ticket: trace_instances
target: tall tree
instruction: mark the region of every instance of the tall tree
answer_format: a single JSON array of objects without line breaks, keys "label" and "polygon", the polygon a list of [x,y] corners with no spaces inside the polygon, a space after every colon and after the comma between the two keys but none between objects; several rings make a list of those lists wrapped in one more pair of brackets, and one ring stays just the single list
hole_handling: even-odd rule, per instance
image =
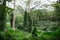
[{"label": "tall tree", "polygon": [[4,30],[4,27],[6,27],[6,7],[5,9],[6,5],[6,0],[3,0],[2,6],[1,4],[0,7],[0,29],[3,30]]},{"label": "tall tree", "polygon": [[[10,15],[10,24],[14,31],[15,29],[15,1],[17,0],[13,0],[14,1],[13,5],[14,7],[14,11],[13,9]],[[7,0],[8,2],[9,3],[11,1],[13,1],[11,0]],[[10,5],[8,3],[8,6]]]},{"label": "tall tree", "polygon": [[[23,9],[26,12],[24,13],[24,22],[23,21],[24,29],[25,27],[28,27],[28,30],[30,31],[29,29],[31,29],[33,25],[33,18],[31,16],[32,11],[37,7],[40,6],[41,8],[44,4],[41,3],[44,3],[44,2],[41,2],[41,0],[36,0],[34,1],[34,0],[26,0],[24,3],[25,3],[26,6],[25,6],[25,10]],[[32,7],[32,5],[31,4],[36,5]],[[20,6],[22,7],[21,5]],[[25,22],[27,22],[25,23]],[[42,4],[42,5],[41,4]],[[33,15],[32,15],[33,16]],[[27,24],[26,24],[27,23]],[[26,26],[27,25],[27,26]]]},{"label": "tall tree", "polygon": [[6,8],[6,1],[10,1],[8,0],[2,0],[2,4],[0,6],[0,29],[3,30],[4,30],[4,29],[6,26],[6,18],[7,14],[6,11],[7,13]]},{"label": "tall tree", "polygon": [[12,25],[14,31],[15,29],[15,0],[14,1],[14,11],[12,15]]}]

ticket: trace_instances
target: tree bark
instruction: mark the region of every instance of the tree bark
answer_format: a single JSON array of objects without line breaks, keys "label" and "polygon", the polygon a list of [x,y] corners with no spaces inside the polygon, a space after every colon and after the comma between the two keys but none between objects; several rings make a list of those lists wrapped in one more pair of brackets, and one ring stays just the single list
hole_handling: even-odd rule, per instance
[{"label": "tree bark", "polygon": [[14,9],[13,18],[12,25],[14,31],[15,29],[15,0],[14,1]]}]

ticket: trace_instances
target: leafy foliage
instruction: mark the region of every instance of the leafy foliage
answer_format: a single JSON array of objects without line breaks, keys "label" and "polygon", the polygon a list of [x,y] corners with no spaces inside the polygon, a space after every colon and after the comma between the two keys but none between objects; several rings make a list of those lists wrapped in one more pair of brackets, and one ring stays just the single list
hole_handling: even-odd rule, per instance
[{"label": "leafy foliage", "polygon": [[23,28],[23,18],[24,18],[22,14],[17,14],[16,17],[15,25],[18,29],[22,30]]},{"label": "leafy foliage", "polygon": [[6,30],[2,32],[0,32],[0,40],[21,40],[25,39],[23,40],[28,39],[29,36],[30,38],[30,34],[20,31],[16,29],[16,31],[11,30],[13,29],[10,29]]}]

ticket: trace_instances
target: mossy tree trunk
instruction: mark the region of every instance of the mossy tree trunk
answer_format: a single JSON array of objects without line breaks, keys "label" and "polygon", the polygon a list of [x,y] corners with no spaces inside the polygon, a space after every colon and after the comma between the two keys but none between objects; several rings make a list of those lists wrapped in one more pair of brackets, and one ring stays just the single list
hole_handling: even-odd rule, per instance
[{"label": "mossy tree trunk", "polygon": [[28,20],[29,24],[28,28],[28,32],[31,33],[32,29],[32,19],[30,15],[30,13],[28,13]]},{"label": "mossy tree trunk", "polygon": [[27,22],[28,18],[27,20],[28,15],[27,17],[27,11],[25,11],[24,16],[24,20],[23,25],[25,30],[27,29],[25,29],[27,26]]},{"label": "mossy tree trunk", "polygon": [[29,13],[26,11],[25,10],[24,19],[23,25],[25,30],[29,32],[31,32],[32,28],[32,20],[30,16],[30,13]]},{"label": "mossy tree trunk", "polygon": [[3,4],[1,5],[0,6],[0,30],[4,30],[4,29],[6,26],[6,0],[3,0]]}]

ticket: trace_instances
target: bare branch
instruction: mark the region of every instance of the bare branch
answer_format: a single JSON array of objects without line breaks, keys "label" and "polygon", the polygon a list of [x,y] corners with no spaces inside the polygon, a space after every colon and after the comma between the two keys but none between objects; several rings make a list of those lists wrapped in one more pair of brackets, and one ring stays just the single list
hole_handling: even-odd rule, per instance
[{"label": "bare branch", "polygon": [[[39,4],[36,5],[32,8],[30,9],[32,10],[39,6],[41,3],[40,1]],[[44,4],[40,5],[43,6],[43,5]],[[42,3],[44,3],[43,1]]]},{"label": "bare branch", "polygon": [[[46,1],[42,2],[38,2],[40,3],[36,5],[32,8],[30,9],[33,10],[40,5],[40,7],[45,6],[44,2]],[[48,5],[46,4],[46,6],[50,6]],[[47,0],[47,1],[48,1],[49,0]]]}]

